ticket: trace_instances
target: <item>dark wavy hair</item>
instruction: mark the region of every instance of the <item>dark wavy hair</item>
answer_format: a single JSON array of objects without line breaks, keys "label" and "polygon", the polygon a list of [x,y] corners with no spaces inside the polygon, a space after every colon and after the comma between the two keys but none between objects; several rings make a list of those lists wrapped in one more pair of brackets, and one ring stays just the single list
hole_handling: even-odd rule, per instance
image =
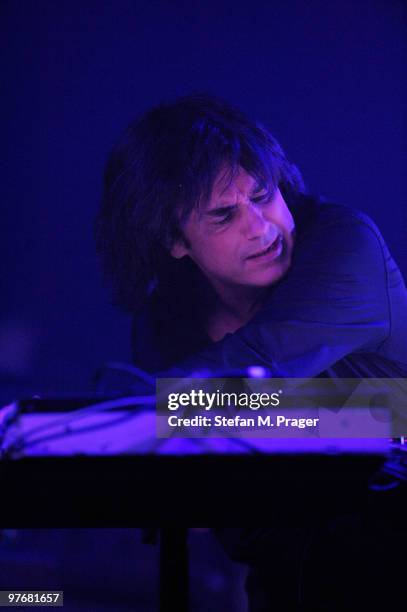
[{"label": "dark wavy hair", "polygon": [[176,294],[186,281],[190,290],[203,282],[202,276],[188,257],[177,261],[168,253],[175,241],[183,239],[182,227],[194,207],[201,205],[209,200],[214,182],[221,168],[226,164],[232,177],[240,165],[257,180],[258,184],[272,192],[278,186],[291,209],[297,196],[305,188],[299,170],[288,161],[279,144],[264,126],[251,120],[227,102],[205,94],[193,94],[169,103],[163,103],[147,112],[127,128],[109,156],[105,169],[102,205],[96,220],[95,230],[97,250],[101,260],[103,274],[112,289],[114,303],[133,314],[144,304],[153,287],[163,295]]}]

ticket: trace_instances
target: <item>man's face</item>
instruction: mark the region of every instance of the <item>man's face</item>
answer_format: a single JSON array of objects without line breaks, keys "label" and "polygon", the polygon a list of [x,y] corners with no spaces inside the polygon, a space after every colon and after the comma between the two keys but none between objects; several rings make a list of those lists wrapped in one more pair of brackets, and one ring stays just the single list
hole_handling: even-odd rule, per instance
[{"label": "man's face", "polygon": [[221,171],[216,179],[210,200],[206,206],[201,209],[194,209],[183,227],[183,233],[188,243],[178,242],[171,248],[171,254],[178,258],[188,255],[202,271],[221,297],[227,291],[245,288],[249,290],[264,288],[278,281],[287,271],[290,265],[294,241],[294,220],[279,190],[268,197],[264,197],[265,190],[259,191],[255,179],[240,167],[238,172],[231,182],[225,174],[225,170]]}]

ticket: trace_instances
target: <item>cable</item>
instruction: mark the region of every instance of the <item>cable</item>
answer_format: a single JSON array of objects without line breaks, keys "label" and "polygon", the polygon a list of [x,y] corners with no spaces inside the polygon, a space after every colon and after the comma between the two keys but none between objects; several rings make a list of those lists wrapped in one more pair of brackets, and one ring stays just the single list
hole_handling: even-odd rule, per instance
[{"label": "cable", "polygon": [[108,362],[97,370],[93,378],[93,381],[96,386],[98,386],[105,371],[113,371],[124,372],[131,375],[137,379],[142,381],[148,385],[155,388],[155,378],[134,365],[122,362]]},{"label": "cable", "polygon": [[34,434],[68,424],[85,417],[94,413],[103,412],[128,406],[141,405],[150,405],[155,403],[155,396],[130,396],[123,398],[97,403],[75,411],[70,414],[70,416],[48,422],[33,428],[25,432],[14,440],[8,447],[2,447],[3,454],[8,454],[16,448],[19,449],[23,447],[28,438]]},{"label": "cable", "polygon": [[407,484],[407,449],[404,444],[395,444],[391,449],[389,454],[385,462],[377,473],[371,479],[369,483],[369,489],[376,492],[384,492],[395,489],[403,483]]},{"label": "cable", "polygon": [[134,418],[139,415],[133,414],[127,414],[111,421],[104,423],[100,423],[96,425],[88,426],[77,429],[67,430],[47,436],[43,436],[30,441],[29,443],[24,443],[23,446],[18,449],[12,449],[15,450],[26,450],[43,442],[76,435],[87,432],[96,431],[104,428],[113,426],[119,423],[124,422],[130,420]]},{"label": "cable", "polygon": [[20,413],[20,407],[18,402],[14,402],[10,404],[5,406],[1,410],[1,417],[2,417],[0,425],[0,449],[4,440],[8,430],[11,426],[17,419]]}]

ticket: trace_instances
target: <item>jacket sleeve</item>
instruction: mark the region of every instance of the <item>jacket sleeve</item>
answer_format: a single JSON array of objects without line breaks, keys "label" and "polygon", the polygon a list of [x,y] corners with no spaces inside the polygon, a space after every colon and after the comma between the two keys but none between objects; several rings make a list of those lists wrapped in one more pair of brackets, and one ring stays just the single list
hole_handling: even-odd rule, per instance
[{"label": "jacket sleeve", "polygon": [[259,365],[267,368],[272,377],[314,377],[350,353],[375,351],[389,334],[390,322],[384,243],[377,229],[368,217],[345,207],[326,205],[296,242],[292,264],[288,274],[272,291],[264,306],[248,324],[213,345],[183,361],[163,376],[184,376],[203,371],[219,373]]}]

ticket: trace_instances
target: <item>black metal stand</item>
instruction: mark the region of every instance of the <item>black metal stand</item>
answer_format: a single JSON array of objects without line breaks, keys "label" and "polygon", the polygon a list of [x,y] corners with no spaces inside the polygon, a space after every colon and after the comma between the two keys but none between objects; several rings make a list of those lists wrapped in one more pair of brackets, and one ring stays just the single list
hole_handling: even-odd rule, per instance
[{"label": "black metal stand", "polygon": [[162,528],[160,531],[160,565],[159,608],[160,612],[188,612],[189,606],[188,569],[187,528],[180,528]]}]

